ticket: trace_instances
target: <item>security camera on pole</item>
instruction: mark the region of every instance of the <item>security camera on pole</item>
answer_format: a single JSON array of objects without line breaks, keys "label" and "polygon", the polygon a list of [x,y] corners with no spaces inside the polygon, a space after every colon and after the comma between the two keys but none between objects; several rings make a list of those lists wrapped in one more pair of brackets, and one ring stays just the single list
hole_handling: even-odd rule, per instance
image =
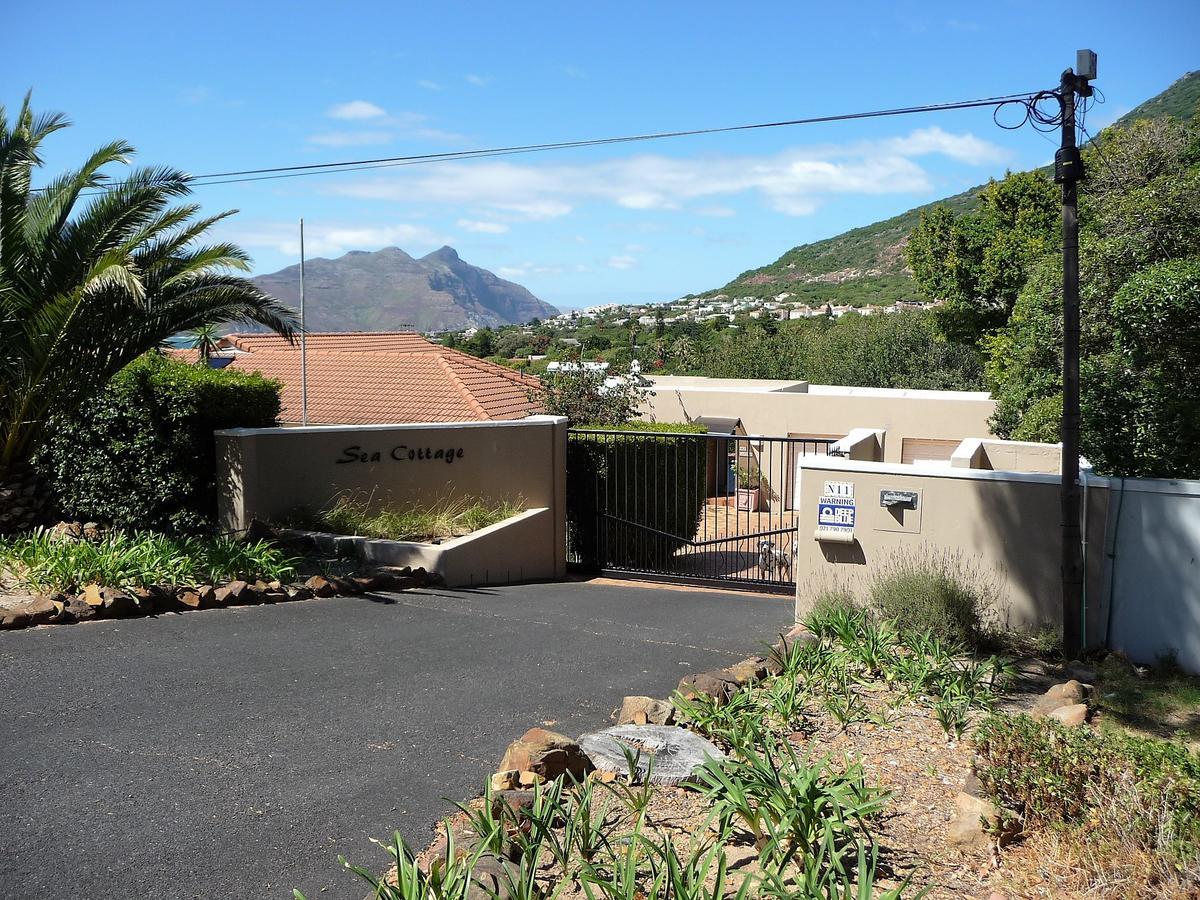
[{"label": "security camera on pole", "polygon": [[1082,603],[1084,578],[1080,520],[1079,455],[1080,405],[1079,360],[1080,350],[1078,182],[1083,176],[1082,163],[1076,140],[1076,97],[1092,96],[1090,81],[1096,77],[1096,54],[1090,50],[1079,50],[1075,70],[1068,68],[1061,76],[1059,98],[1061,106],[1061,146],[1055,157],[1055,181],[1062,185],[1063,255],[1063,395],[1061,483],[1062,525],[1062,596],[1064,652],[1069,659],[1078,655],[1085,641]]}]

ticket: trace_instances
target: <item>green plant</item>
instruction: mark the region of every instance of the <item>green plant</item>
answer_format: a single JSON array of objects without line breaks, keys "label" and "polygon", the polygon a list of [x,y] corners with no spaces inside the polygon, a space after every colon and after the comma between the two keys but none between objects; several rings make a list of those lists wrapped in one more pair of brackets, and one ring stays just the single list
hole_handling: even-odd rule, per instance
[{"label": "green plant", "polygon": [[516,515],[522,508],[519,501],[505,500],[490,502],[467,497],[443,500],[432,504],[416,504],[402,508],[388,507],[375,509],[370,497],[362,494],[341,494],[328,508],[315,513],[304,510],[295,510],[282,521],[291,527],[384,539],[417,541],[439,539],[468,534]]},{"label": "green plant", "polygon": [[1016,813],[1027,829],[1041,825],[1075,827],[1112,834],[1117,843],[1128,841],[1143,849],[1163,855],[1175,865],[1193,868],[1200,877],[1200,756],[1175,743],[1113,731],[1065,727],[1051,720],[1034,720],[1026,716],[996,714],[981,723],[975,734],[980,782],[998,804]]},{"label": "green plant", "polygon": [[849,851],[866,831],[867,821],[883,808],[886,795],[867,784],[860,763],[848,764],[841,770],[833,768],[828,757],[812,762],[799,758],[790,743],[767,739],[760,748],[742,747],[739,758],[709,759],[696,773],[697,787],[713,805],[713,817],[718,821],[738,820],[749,830],[761,855],[779,866],[817,851],[823,841],[829,841],[837,857]]},{"label": "green plant", "polygon": [[763,478],[761,472],[753,468],[739,466],[735,468],[735,476],[738,489],[747,491],[761,489],[763,482]]},{"label": "green plant", "polygon": [[[452,829],[447,825],[447,848],[445,860],[435,864],[426,872],[418,864],[416,855],[398,831],[394,833],[392,843],[383,845],[393,859],[397,871],[393,880],[377,875],[369,869],[349,863],[344,856],[339,856],[340,864],[370,885],[374,900],[466,900],[477,895],[479,887],[472,875],[473,869],[484,852],[483,844],[464,855],[459,853],[455,845]],[[293,890],[295,900],[306,900],[305,895],[298,890]]]},{"label": "green plant", "polygon": [[[296,324],[292,312],[237,274],[250,268],[246,254],[230,243],[195,244],[211,227],[229,213],[197,219],[198,205],[175,202],[190,192],[188,175],[168,168],[129,169],[112,178],[105,169],[128,163],[135,151],[124,140],[99,147],[79,168],[34,184],[48,137],[69,125],[63,114],[34,115],[28,94],[12,120],[0,106],[0,224],[0,385],[0,484],[19,473],[39,448],[52,421],[75,414],[123,367],[176,333],[214,322],[250,319],[290,336]],[[80,208],[79,199],[95,194]]]},{"label": "green plant", "polygon": [[704,736],[739,751],[743,748],[754,746],[762,741],[767,731],[767,724],[755,692],[744,690],[736,693],[727,701],[719,700],[703,693],[688,699],[678,692],[673,693],[672,700],[680,719]]},{"label": "green plant", "polygon": [[[573,499],[567,511],[568,543],[571,552],[587,565],[627,565],[638,567],[654,561],[669,560],[680,545],[696,536],[706,498],[705,478],[708,441],[701,426],[632,422],[611,432],[572,431],[567,446],[567,494]],[[644,500],[658,486],[670,485],[669,502],[648,505]],[[620,431],[642,431],[676,435],[670,438],[647,434],[621,434]]]},{"label": "green plant", "polygon": [[155,533],[109,532],[96,541],[68,541],[40,528],[30,534],[0,540],[0,581],[26,590],[47,592],[58,591],[74,592],[90,583],[126,588],[157,584],[211,584],[234,579],[284,580],[294,572],[294,561],[266,542],[247,543],[228,537],[178,539]]},{"label": "green plant", "polygon": [[234,427],[273,427],[280,409],[279,384],[255,374],[187,365],[150,353],[121,370],[83,409],[56,417],[35,463],[66,517],[83,521],[96,521],[121,528],[158,530],[178,534],[212,531],[215,527],[218,489],[215,430]]},{"label": "green plant", "polygon": [[958,553],[924,547],[914,552],[897,552],[884,559],[876,569],[868,586],[869,604],[879,618],[890,621],[903,632],[927,632],[940,640],[962,648],[975,648],[985,636],[985,620],[995,606],[998,592],[993,580],[978,567],[969,563]]}]

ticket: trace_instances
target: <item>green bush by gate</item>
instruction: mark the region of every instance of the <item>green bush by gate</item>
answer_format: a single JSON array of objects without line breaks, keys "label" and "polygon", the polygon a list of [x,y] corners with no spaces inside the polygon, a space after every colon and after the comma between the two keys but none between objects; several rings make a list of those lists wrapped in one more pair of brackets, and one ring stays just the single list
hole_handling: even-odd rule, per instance
[{"label": "green bush by gate", "polygon": [[150,529],[182,534],[212,531],[215,527],[217,493],[214,430],[236,427],[273,427],[280,409],[279,384],[254,374],[189,365],[149,353],[123,369],[94,401],[76,415],[56,420],[36,463],[65,517],[133,529]]},{"label": "green bush by gate", "polygon": [[591,568],[664,569],[680,546],[696,537],[705,501],[706,473],[706,438],[686,438],[682,435],[705,434],[703,426],[669,423],[632,422],[604,430],[571,430],[567,448],[567,514],[568,544],[573,560]]}]

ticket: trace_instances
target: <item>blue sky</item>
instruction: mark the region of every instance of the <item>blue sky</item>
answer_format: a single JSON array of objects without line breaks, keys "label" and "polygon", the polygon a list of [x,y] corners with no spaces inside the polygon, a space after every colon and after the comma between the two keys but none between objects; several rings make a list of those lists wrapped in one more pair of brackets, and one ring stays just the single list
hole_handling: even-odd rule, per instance
[{"label": "blue sky", "polygon": [[[34,3],[17,0],[6,5],[0,100],[11,107],[32,87],[37,108],[66,111],[76,126],[54,139],[47,160],[51,171],[63,168],[103,141],[121,136],[137,146],[140,160],[200,173],[757,122],[963,99],[1051,87],[1080,46],[1099,52],[1099,84],[1108,99],[1089,120],[1104,125],[1199,64],[1200,4],[1194,2],[1087,3],[1067,22],[1063,7],[1017,0],[981,4],[945,3],[352,3]],[[546,301],[566,306],[665,299],[717,286],[797,245],[870,222],[1052,157],[1053,146],[1044,134],[997,129],[987,109],[880,120],[738,133],[622,146],[200,188],[205,211],[240,210],[220,231],[253,254],[256,272],[273,271],[296,261],[296,219],[306,217],[310,257],[397,245],[418,256],[448,242],[467,260],[523,283]]]}]

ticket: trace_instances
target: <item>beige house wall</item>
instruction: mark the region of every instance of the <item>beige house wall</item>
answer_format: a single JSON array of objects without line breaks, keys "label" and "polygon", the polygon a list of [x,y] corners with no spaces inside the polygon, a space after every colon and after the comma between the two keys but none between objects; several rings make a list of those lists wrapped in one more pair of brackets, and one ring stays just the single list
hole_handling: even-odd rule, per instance
[{"label": "beige house wall", "polygon": [[467,496],[487,501],[512,500],[526,509],[546,507],[553,515],[537,517],[537,523],[546,523],[540,540],[514,541],[507,570],[525,572],[525,578],[551,578],[565,575],[565,484],[566,418],[541,415],[522,420],[457,423],[250,429],[234,429],[216,432],[221,526],[230,531],[245,529],[253,519],[275,520],[298,508],[322,508],[344,493],[370,499],[373,505],[429,504]]},{"label": "beige house wall", "polygon": [[[808,457],[800,462],[800,496],[796,570],[798,619],[806,615],[818,591],[827,586],[861,587],[883,563],[896,554],[949,553],[978,568],[998,589],[1000,601],[995,611],[1002,626],[1029,629],[1045,625],[1061,627],[1059,478],[1048,474],[923,467]],[[852,543],[816,540],[818,503],[827,480],[854,484],[856,518]],[[1091,489],[1088,496],[1088,538],[1093,547],[1102,545],[1107,513],[1107,490]],[[882,490],[917,491],[918,509],[892,510],[881,505]],[[1104,589],[1103,554],[1091,554],[1088,560],[1087,592],[1098,600]],[[1102,634],[1102,622],[1088,622],[1090,643]]]},{"label": "beige house wall", "polygon": [[996,405],[986,394],[943,391],[876,390],[799,385],[783,382],[736,382],[737,386],[722,386],[721,379],[679,378],[668,377],[653,379],[653,393],[640,408],[640,416],[658,422],[688,422],[701,416],[740,417],[748,434],[785,436],[790,434],[843,437],[855,428],[879,429],[885,432],[882,451],[884,461],[900,462],[904,439],[961,440],[966,437],[990,435],[988,421]]}]

